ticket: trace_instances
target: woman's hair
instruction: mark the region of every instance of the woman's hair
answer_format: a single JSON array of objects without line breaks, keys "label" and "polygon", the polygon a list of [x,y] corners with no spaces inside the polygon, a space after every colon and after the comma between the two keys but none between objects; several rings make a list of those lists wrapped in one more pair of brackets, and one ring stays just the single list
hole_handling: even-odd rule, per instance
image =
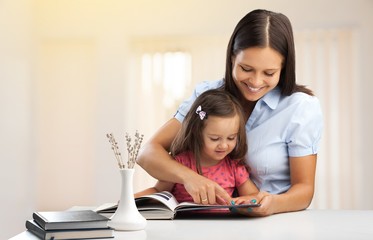
[{"label": "woman's hair", "polygon": [[194,102],[186,116],[182,124],[181,130],[178,133],[171,145],[171,155],[175,156],[178,154],[189,151],[193,154],[196,160],[197,169],[199,174],[202,174],[200,163],[200,159],[201,153],[204,147],[203,135],[202,134],[206,125],[206,121],[210,116],[223,117],[233,117],[238,114],[240,120],[236,146],[228,156],[233,160],[240,161],[240,164],[244,164],[244,157],[247,152],[247,143],[245,125],[245,121],[243,115],[243,111],[238,101],[230,94],[223,90],[214,89],[212,90],[208,90],[201,94]]},{"label": "woman's hair", "polygon": [[234,57],[241,51],[251,47],[260,47],[262,48],[269,47],[280,53],[283,57],[282,69],[278,86],[280,87],[282,95],[288,96],[295,92],[303,92],[313,96],[312,91],[301,85],[296,85],[295,60],[295,52],[294,41],[291,23],[285,15],[265,10],[258,9],[250,12],[239,21],[233,32],[228,44],[226,60],[225,84],[224,88],[229,92],[235,96],[241,96],[240,92],[237,88],[233,79],[232,72],[233,67],[232,62],[232,58]]}]

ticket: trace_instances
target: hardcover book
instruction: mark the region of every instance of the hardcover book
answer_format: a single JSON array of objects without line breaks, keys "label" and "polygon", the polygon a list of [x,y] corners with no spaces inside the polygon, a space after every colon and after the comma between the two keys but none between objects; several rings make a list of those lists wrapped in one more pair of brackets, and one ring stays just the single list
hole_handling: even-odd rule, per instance
[{"label": "hardcover book", "polygon": [[90,210],[81,210],[77,211],[57,211],[33,212],[33,218],[37,224],[45,230],[71,229],[80,229],[103,228],[107,228],[108,224],[109,218],[106,217],[99,214],[94,211]]},{"label": "hardcover book", "polygon": [[56,240],[67,239],[79,239],[110,238],[114,237],[113,229],[108,227],[104,228],[82,229],[77,229],[55,230],[45,230],[40,226],[33,220],[26,220],[26,229],[36,236],[41,239],[49,240],[52,239]]},{"label": "hardcover book", "polygon": [[[164,192],[155,193],[137,198],[135,200],[138,209],[141,214],[147,219],[174,219],[178,213],[185,212],[189,211],[190,212],[194,211],[199,213],[203,212],[208,213],[225,213],[229,214],[232,208],[251,208],[260,206],[260,204],[252,204],[230,205],[208,205],[198,204],[190,202],[183,202],[179,203],[176,199],[174,195],[166,191],[162,191]],[[96,212],[103,215],[108,216],[112,215],[115,211],[117,207],[117,203],[107,203],[102,205],[95,209]]]}]

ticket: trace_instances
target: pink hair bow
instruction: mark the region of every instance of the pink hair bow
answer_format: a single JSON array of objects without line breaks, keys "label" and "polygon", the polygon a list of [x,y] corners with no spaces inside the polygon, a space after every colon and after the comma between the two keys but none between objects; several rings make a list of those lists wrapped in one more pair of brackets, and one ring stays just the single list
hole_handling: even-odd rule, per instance
[{"label": "pink hair bow", "polygon": [[204,118],[207,118],[207,113],[204,111],[203,111],[201,106],[198,106],[196,110],[196,114],[198,114],[201,120],[204,120]]}]

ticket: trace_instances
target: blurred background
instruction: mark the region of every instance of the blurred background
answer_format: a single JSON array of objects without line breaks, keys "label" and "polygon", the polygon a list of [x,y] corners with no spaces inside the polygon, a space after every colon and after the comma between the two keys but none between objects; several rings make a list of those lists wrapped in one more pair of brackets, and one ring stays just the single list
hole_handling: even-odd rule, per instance
[{"label": "blurred background", "polygon": [[[284,13],[293,23],[297,53],[297,72],[298,82],[309,86],[320,99],[324,114],[325,128],[318,160],[316,190],[311,209],[373,209],[372,142],[370,138],[373,133],[371,66],[373,62],[373,0],[320,0],[306,1],[274,0],[190,1],[166,0],[0,0],[0,123],[1,195],[0,202],[3,212],[0,217],[0,239],[7,239],[25,230],[25,220],[32,218],[33,211],[64,210],[74,206],[95,206],[119,200],[120,180],[117,164],[106,135],[112,132],[125,153],[124,133],[134,134],[136,130],[144,134],[144,142],[167,120],[172,117],[179,103],[190,95],[197,82],[223,78],[226,46],[235,25],[246,13],[259,7]],[[137,165],[134,183],[135,191],[148,187],[155,181]]]}]

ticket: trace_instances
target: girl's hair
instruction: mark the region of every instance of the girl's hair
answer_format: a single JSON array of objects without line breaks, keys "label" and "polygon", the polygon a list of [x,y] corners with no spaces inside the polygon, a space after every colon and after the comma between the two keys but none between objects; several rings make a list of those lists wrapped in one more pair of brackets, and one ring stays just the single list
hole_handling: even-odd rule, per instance
[{"label": "girl's hair", "polygon": [[[223,117],[231,117],[238,115],[240,120],[239,129],[237,136],[237,143],[235,147],[229,155],[232,160],[240,161],[240,164],[244,164],[244,158],[247,151],[247,143],[245,125],[245,121],[243,115],[243,111],[238,101],[230,94],[223,90],[214,89],[212,90],[208,90],[201,94],[194,102],[186,116],[182,124],[181,130],[178,133],[171,145],[171,154],[174,156],[181,153],[189,151],[193,154],[196,160],[197,170],[199,174],[202,174],[200,163],[200,158],[202,150],[204,146],[203,136],[202,134],[206,125],[206,121],[210,116]],[[198,110],[202,111],[207,115],[203,117]]]},{"label": "girl's hair", "polygon": [[239,21],[233,32],[228,44],[226,60],[225,84],[224,88],[229,92],[235,96],[241,96],[240,92],[237,88],[233,79],[232,72],[232,58],[238,54],[241,51],[251,47],[260,47],[262,48],[269,47],[280,53],[283,57],[283,65],[278,86],[281,88],[281,94],[288,96],[295,92],[303,92],[313,96],[312,91],[301,85],[296,85],[295,62],[295,52],[294,41],[291,23],[285,15],[265,10],[258,9],[250,12]]}]

